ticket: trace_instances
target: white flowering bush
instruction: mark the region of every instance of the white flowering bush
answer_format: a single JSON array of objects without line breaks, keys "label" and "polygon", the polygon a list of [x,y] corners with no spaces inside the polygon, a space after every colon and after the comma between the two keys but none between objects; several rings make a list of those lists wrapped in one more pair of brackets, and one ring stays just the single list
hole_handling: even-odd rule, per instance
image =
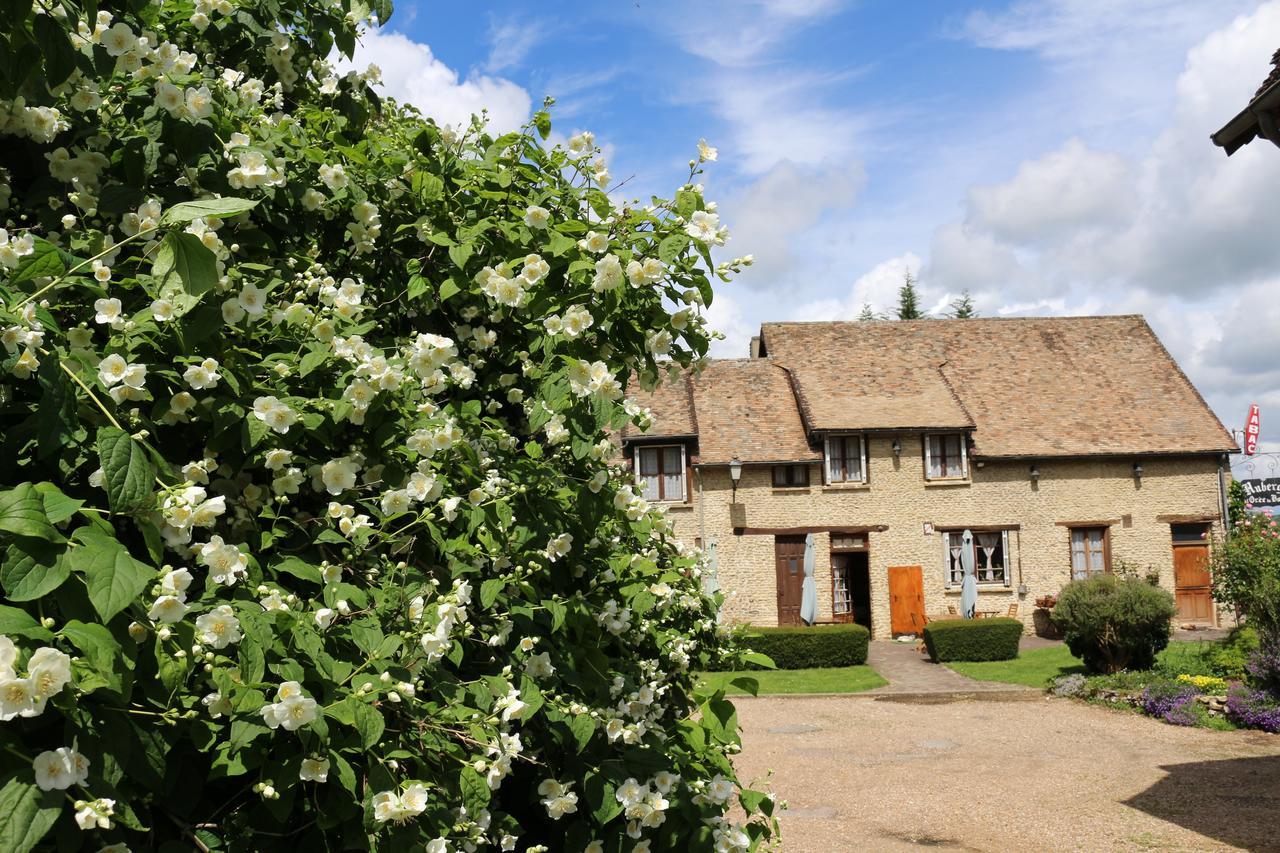
[{"label": "white flowering bush", "polygon": [[[739,744],[733,707],[720,692],[698,692],[691,671],[726,651],[699,579],[699,557],[672,540],[670,525],[618,467],[610,433],[647,417],[626,393],[706,354],[709,337],[701,316],[714,277],[726,278],[746,261],[713,266],[709,252],[726,234],[696,184],[642,206],[608,193],[609,173],[589,133],[552,147],[545,110],[522,131],[494,137],[482,123],[444,129],[371,93],[377,71],[338,73],[329,58],[351,52],[369,7],[359,0],[231,0],[118,4],[114,14],[59,0],[9,4],[0,20],[0,420],[0,848],[394,849],[749,850],[773,836],[771,799],[739,786],[729,760]],[[689,179],[715,152],[702,145]]]}]

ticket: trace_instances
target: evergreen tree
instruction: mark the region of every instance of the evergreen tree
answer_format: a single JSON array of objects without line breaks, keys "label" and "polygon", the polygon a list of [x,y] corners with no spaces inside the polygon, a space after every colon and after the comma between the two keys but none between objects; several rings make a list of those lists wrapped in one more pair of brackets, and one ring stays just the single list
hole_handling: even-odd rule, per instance
[{"label": "evergreen tree", "polygon": [[919,297],[916,278],[909,272],[905,272],[904,277],[904,282],[899,291],[899,304],[897,310],[897,320],[911,320],[924,319],[925,315],[919,304]]},{"label": "evergreen tree", "polygon": [[870,302],[864,302],[862,309],[857,318],[858,321],[873,321],[879,319],[875,313]]},{"label": "evergreen tree", "polygon": [[969,292],[966,288],[959,297],[951,303],[951,312],[949,316],[955,319],[967,319],[979,316]]}]

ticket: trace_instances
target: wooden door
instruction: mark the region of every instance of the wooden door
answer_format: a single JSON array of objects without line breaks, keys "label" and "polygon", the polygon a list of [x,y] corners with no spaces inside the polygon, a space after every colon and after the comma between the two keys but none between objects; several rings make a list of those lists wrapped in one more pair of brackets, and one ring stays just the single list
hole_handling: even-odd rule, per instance
[{"label": "wooden door", "polygon": [[1209,567],[1209,547],[1204,544],[1175,544],[1174,549],[1174,566],[1175,594],[1179,619],[1183,621],[1213,622],[1213,604]]},{"label": "wooden door", "polygon": [[776,565],[778,626],[802,624],[800,613],[803,589],[805,540],[805,536],[776,536],[775,541],[775,559]]},{"label": "wooden door", "polygon": [[888,584],[891,613],[891,631],[893,635],[921,633],[924,626],[924,611],[922,569],[920,566],[888,567]]}]

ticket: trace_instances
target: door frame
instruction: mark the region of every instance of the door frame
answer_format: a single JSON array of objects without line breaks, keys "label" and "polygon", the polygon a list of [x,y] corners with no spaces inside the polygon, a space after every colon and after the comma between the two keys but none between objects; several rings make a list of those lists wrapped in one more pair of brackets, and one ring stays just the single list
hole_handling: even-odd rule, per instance
[{"label": "door frame", "polygon": [[[803,565],[805,542],[806,536],[776,535],[774,539],[775,553],[775,581],[777,597],[776,608],[776,621],[778,626],[798,626],[803,624],[799,614],[803,596],[803,582],[804,578]],[[790,564],[783,561],[798,560],[798,570],[794,572],[786,571]],[[787,591],[794,585],[794,605],[790,605]],[[798,554],[784,554],[784,548],[792,548],[798,546]],[[784,604],[789,614],[784,621]],[[794,619],[789,613],[794,606]],[[794,584],[790,580],[794,576]]]}]

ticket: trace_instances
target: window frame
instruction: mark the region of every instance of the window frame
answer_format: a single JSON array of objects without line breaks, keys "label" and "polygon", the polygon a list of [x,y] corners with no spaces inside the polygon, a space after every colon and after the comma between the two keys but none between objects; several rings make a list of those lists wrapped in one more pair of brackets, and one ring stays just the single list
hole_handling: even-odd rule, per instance
[{"label": "window frame", "polygon": [[[957,582],[952,579],[951,552],[950,539],[952,535],[962,537],[964,530],[969,529],[974,535],[975,578],[979,588],[1012,588],[1013,561],[1010,546],[1009,528],[991,529],[951,528],[940,530],[942,543],[944,576],[944,587],[949,590],[960,589],[964,580]],[[977,535],[995,533],[1000,535],[1000,545],[1003,562],[1003,578],[999,580],[984,580],[978,575],[981,570],[978,566],[978,542]]]},{"label": "window frame", "polygon": [[[837,433],[824,436],[823,473],[823,481],[825,485],[862,485],[868,482],[867,442],[863,433]],[[849,439],[856,439],[858,443],[859,478],[833,479],[831,466],[832,456],[831,449],[833,440],[841,441],[843,452],[840,458],[846,463],[844,467],[847,471],[847,462],[851,457],[847,452]]]},{"label": "window frame", "polygon": [[[811,484],[809,463],[793,463],[791,464],[773,465],[771,475],[773,488],[808,488]],[[779,482],[779,472],[793,472],[798,470],[803,472],[803,482]]]},{"label": "window frame", "polygon": [[[928,481],[960,481],[967,480],[970,475],[969,461],[967,454],[967,435],[963,432],[949,431],[947,432],[929,432],[922,435],[924,466],[924,478]],[[945,439],[952,437],[957,438],[959,446],[960,474],[944,474],[936,476],[931,474],[933,453],[931,443],[934,438]],[[944,461],[946,457],[945,451],[943,455]]]},{"label": "window frame", "polygon": [[[658,498],[644,498],[652,503],[680,503],[688,501],[688,471],[687,448],[682,444],[654,444],[635,446],[633,454],[633,472],[638,481],[644,482],[650,478],[641,473],[641,454],[647,451],[654,451],[658,453],[658,472],[655,476],[658,488]],[[677,447],[680,451],[680,464],[679,473],[681,495],[677,498],[666,496],[664,478],[672,473],[665,470],[664,461],[666,457],[665,451]],[[641,496],[643,497],[644,489],[641,485]]]},{"label": "window frame", "polygon": [[[1113,572],[1111,553],[1110,525],[1081,525],[1069,527],[1068,554],[1068,567],[1070,580],[1084,580],[1100,574],[1108,574]],[[1092,552],[1089,539],[1086,534],[1083,539],[1084,549],[1085,574],[1077,576],[1075,565],[1075,541],[1077,533],[1083,534],[1098,530],[1102,530],[1101,554],[1104,568],[1100,571],[1093,570],[1090,565]]]}]

